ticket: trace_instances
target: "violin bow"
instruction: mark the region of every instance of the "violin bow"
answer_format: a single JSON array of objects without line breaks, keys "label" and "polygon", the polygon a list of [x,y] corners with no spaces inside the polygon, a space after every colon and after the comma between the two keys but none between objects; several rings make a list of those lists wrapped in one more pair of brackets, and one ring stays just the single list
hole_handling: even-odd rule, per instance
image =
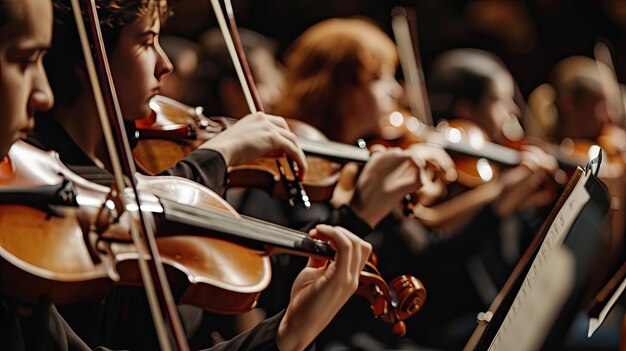
[{"label": "violin bow", "polygon": [[[250,69],[240,38],[234,16],[232,5],[230,0],[224,0],[224,2],[229,21],[227,25],[219,0],[211,0],[211,4],[216,15],[220,29],[225,40],[227,48],[232,60],[245,96],[247,103],[251,113],[264,112],[264,108]],[[284,170],[279,161],[277,161],[277,167],[287,191],[289,203],[293,206],[300,204],[307,208],[311,208],[311,202],[302,184],[298,179],[299,171],[295,162],[288,157],[287,162],[294,177],[293,181],[287,179]]]},{"label": "violin bow", "polygon": [[[187,341],[177,311],[157,246],[153,230],[143,213],[135,176],[136,171],[119,104],[116,94],[103,41],[96,7],[95,0],[85,0],[85,4],[91,31],[98,68],[91,52],[81,8],[78,0],[71,0],[78,31],[85,58],[86,65],[105,139],[114,175],[114,184],[111,192],[112,196],[122,204],[121,213],[136,205],[141,227],[131,220],[130,231],[134,245],[138,251],[138,261],[141,275],[145,287],[161,350],[168,351],[172,350],[172,345],[167,331],[150,268],[156,273],[163,302],[164,302],[169,323],[177,350],[188,351]],[[128,187],[132,189],[135,204],[129,203],[124,190]],[[112,128],[116,133],[116,139],[114,139]],[[143,233],[143,239],[139,233]],[[118,153],[117,144],[120,149]]]},{"label": "violin bow", "polygon": [[[403,7],[395,7],[392,12],[392,27],[398,50],[401,65],[409,91],[408,98],[412,114],[413,113],[423,124],[433,126],[433,121],[432,114],[426,89],[417,36],[417,21],[415,12]],[[411,30],[410,19],[416,26]],[[415,32],[415,36],[411,35]]]},{"label": "violin bow", "polygon": [[[626,107],[623,95],[624,93],[618,79],[611,52],[608,44],[603,40],[598,40],[594,47],[594,58],[598,67],[598,73],[602,83],[605,87],[614,80],[618,86],[618,92],[619,96],[617,96],[618,100],[618,111],[621,125],[626,127]],[[610,69],[610,74],[599,68],[600,62],[606,64]]]}]

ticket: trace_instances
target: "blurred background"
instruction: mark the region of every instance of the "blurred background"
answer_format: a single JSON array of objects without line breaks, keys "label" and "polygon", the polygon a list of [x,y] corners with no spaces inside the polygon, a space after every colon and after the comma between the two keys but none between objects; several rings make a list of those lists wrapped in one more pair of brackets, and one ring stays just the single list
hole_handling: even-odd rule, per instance
[{"label": "blurred background", "polygon": [[[278,44],[278,59],[293,40],[312,25],[327,18],[358,16],[370,18],[391,35],[391,10],[396,6],[407,6],[417,10],[419,41],[423,63],[426,71],[434,56],[448,49],[458,47],[472,47],[491,51],[499,55],[511,71],[518,84],[523,95],[526,99],[532,90],[545,81],[550,70],[559,60],[572,55],[593,56],[593,48],[597,40],[604,40],[612,51],[619,81],[624,82],[626,71],[626,1],[620,0],[408,0],[401,1],[393,0],[232,0],[239,26],[251,29],[274,39]],[[177,0],[175,7],[175,14],[166,24],[164,32],[197,41],[200,35],[209,28],[216,27],[216,21],[209,0]]]}]

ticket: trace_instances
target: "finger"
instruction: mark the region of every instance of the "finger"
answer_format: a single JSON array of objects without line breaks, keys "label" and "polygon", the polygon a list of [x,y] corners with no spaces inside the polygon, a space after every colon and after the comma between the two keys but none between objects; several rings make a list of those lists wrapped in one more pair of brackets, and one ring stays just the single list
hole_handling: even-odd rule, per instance
[{"label": "finger", "polygon": [[359,276],[369,258],[372,251],[372,247],[370,243],[360,238],[348,230],[342,227],[334,227],[339,231],[345,235],[352,243],[353,251],[353,258],[351,262],[350,272],[354,274],[350,275],[355,279],[355,284],[357,280],[358,281],[357,277]]},{"label": "finger", "polygon": [[420,153],[415,151],[414,149],[407,149],[405,153],[407,157],[417,168],[422,169],[427,166],[426,165],[426,160],[422,157]]},{"label": "finger", "polygon": [[352,162],[345,165],[342,169],[339,180],[338,185],[347,190],[354,190],[359,170],[358,164]]},{"label": "finger", "polygon": [[289,126],[285,118],[278,116],[267,114],[265,114],[269,121],[273,123],[275,125],[283,129],[290,130]]},{"label": "finger", "polygon": [[435,154],[438,156],[437,158],[441,166],[447,173],[451,173],[456,174],[456,168],[455,164],[453,160],[448,153],[444,150],[439,149],[439,152]]},{"label": "finger", "polygon": [[300,172],[299,173],[300,178],[302,179],[308,168],[305,154],[299,146],[291,140],[287,138],[280,132],[276,132],[273,136],[275,148],[280,150],[284,152],[286,156],[296,162]]},{"label": "finger", "polygon": [[297,137],[294,133],[287,129],[281,128],[275,128],[275,130],[279,133],[285,138],[289,140],[295,145],[299,148],[300,148],[299,144],[298,143]]},{"label": "finger", "polygon": [[374,154],[375,153],[386,150],[386,147],[382,145],[378,144],[375,144],[369,147],[370,151],[370,153]]},{"label": "finger", "polygon": [[343,232],[334,227],[321,224],[316,226],[316,231],[319,238],[329,242],[336,251],[334,261],[339,276],[346,279],[350,276],[353,257],[353,250],[352,243],[348,236]]}]

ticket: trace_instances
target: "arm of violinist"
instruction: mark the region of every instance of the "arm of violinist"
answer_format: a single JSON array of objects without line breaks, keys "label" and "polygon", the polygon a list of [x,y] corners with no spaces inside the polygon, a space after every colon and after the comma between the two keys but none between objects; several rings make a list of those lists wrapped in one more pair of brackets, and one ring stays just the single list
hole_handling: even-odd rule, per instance
[{"label": "arm of violinist", "polygon": [[301,350],[312,343],[317,336],[330,322],[341,308],[357,289],[360,274],[372,251],[372,246],[352,233],[340,227],[333,227],[325,225],[319,225],[310,232],[312,236],[329,242],[336,253],[333,261],[310,259],[308,264],[297,277],[292,287],[290,303],[280,324],[276,338],[276,342],[280,350]]},{"label": "arm of violinist", "polygon": [[[440,148],[424,144],[420,144],[405,150],[394,148],[373,153],[357,180],[354,189],[354,193],[350,205],[358,216],[373,227],[400,204],[406,194],[421,193],[437,196],[440,192],[429,192],[423,188],[425,175],[429,174],[428,182],[441,183],[445,184],[456,177],[453,163],[449,156]],[[343,195],[344,200],[349,196]],[[346,189],[341,190],[346,194]]]},{"label": "arm of violinist", "polygon": [[309,233],[314,237],[328,241],[336,253],[335,259],[328,264],[328,260],[310,259],[308,264],[297,277],[292,287],[291,299],[286,311],[266,320],[247,332],[241,334],[229,341],[221,343],[210,349],[211,351],[222,350],[300,350],[309,349],[315,338],[328,324],[339,310],[354,293],[358,285],[360,273],[372,251],[371,245],[341,227],[333,227],[326,225],[319,225]]},{"label": "arm of violinist", "polygon": [[503,171],[500,177],[493,181],[486,183],[430,208],[418,205],[414,209],[414,215],[427,226],[435,228],[443,228],[447,232],[453,232],[465,224],[482,208],[488,204],[492,204],[494,213],[501,218],[505,217],[524,207],[541,207],[549,203],[553,198],[551,191],[541,189],[542,184],[558,169],[556,160],[536,147],[531,147],[522,154],[523,158],[522,165]]},{"label": "arm of violinist", "polygon": [[416,205],[413,210],[414,216],[421,222],[428,227],[433,228],[441,228],[445,232],[454,232],[466,223],[480,210],[489,203],[493,202],[500,192],[500,185],[495,182],[490,182],[476,187],[434,206],[426,207],[420,204]]},{"label": "arm of violinist", "polygon": [[200,148],[215,150],[223,156],[227,166],[231,166],[243,163],[259,157],[268,156],[273,157],[285,155],[297,163],[301,177],[306,171],[307,167],[305,155],[299,146],[295,135],[289,129],[286,122],[283,118],[258,112],[244,117],[232,126],[203,144]]},{"label": "arm of violinist", "polygon": [[528,145],[522,153],[522,161],[520,165],[516,167],[505,171],[497,181],[500,185],[501,191],[499,195],[493,204],[494,212],[501,218],[508,216],[524,207],[529,208],[539,208],[548,205],[554,198],[554,194],[549,190],[543,188],[543,185],[558,171],[558,164],[556,160],[553,156],[547,154],[537,147]]},{"label": "arm of violinist", "polygon": [[447,190],[445,185],[456,180],[457,176],[455,164],[451,158],[442,147],[429,144],[414,144],[409,149],[412,155],[412,157],[422,161],[424,165],[423,169],[420,174],[422,186],[418,191],[419,199],[419,204],[430,204],[438,198],[446,194]]}]

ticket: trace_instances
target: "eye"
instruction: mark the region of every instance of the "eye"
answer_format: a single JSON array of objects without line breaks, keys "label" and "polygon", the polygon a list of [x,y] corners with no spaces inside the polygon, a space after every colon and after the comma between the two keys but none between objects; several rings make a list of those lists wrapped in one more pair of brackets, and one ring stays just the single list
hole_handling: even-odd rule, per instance
[{"label": "eye", "polygon": [[41,59],[45,53],[45,50],[27,50],[19,52],[14,56],[15,61],[19,62],[21,64],[37,64]]},{"label": "eye", "polygon": [[37,53],[32,53],[23,57],[22,57],[21,61],[25,63],[36,63],[39,57],[39,54]]}]

